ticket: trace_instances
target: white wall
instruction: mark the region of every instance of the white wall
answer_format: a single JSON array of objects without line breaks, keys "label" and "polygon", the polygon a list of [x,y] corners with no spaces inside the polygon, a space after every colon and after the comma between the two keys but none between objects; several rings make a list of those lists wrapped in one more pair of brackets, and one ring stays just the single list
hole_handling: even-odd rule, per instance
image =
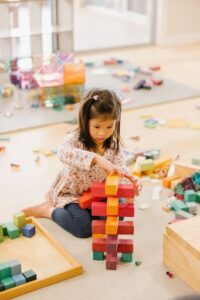
[{"label": "white wall", "polygon": [[166,44],[173,44],[191,42],[196,41],[200,41],[200,0],[157,0],[157,21],[155,39],[155,43],[159,45]]}]

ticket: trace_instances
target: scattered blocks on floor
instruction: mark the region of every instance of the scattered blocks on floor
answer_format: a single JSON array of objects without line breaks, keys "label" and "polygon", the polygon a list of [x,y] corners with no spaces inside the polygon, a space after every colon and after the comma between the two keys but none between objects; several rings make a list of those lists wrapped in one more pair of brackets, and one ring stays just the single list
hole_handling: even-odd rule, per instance
[{"label": "scattered blocks on floor", "polygon": [[27,224],[22,228],[22,232],[24,236],[30,238],[35,235],[35,226],[32,224]]},{"label": "scattered blocks on floor", "polygon": [[37,279],[37,277],[36,273],[32,270],[29,270],[22,273],[22,274],[25,278],[27,283],[28,282],[32,281],[36,279]]},{"label": "scattered blocks on floor", "polygon": [[133,254],[131,253],[122,253],[121,260],[123,262],[132,262],[133,258]]}]

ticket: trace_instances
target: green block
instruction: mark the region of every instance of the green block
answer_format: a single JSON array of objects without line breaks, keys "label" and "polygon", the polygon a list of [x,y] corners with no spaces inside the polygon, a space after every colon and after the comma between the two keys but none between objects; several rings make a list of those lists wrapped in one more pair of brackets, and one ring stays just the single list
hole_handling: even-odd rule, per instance
[{"label": "green block", "polygon": [[13,214],[13,220],[14,224],[18,227],[20,231],[22,231],[22,227],[26,224],[26,218],[24,213],[22,212],[15,212],[17,213]]},{"label": "green block", "polygon": [[196,202],[199,203],[200,203],[200,191],[196,192]]},{"label": "green block", "polygon": [[182,195],[184,195],[184,189],[182,185],[182,183],[178,183],[175,187],[174,189],[175,193]]},{"label": "green block", "polygon": [[122,255],[120,259],[122,262],[132,262],[133,258],[133,257],[132,253],[122,253]]},{"label": "green block", "polygon": [[184,194],[184,201],[185,203],[190,202],[195,202],[196,200],[196,192],[193,190],[186,190]]},{"label": "green block", "polygon": [[3,226],[3,235],[5,236],[9,235],[7,233],[7,229],[6,224],[1,225]]},{"label": "green block", "polygon": [[0,241],[1,243],[4,239],[4,238],[3,235],[4,237],[3,232],[3,226],[4,225],[0,224]]},{"label": "green block", "polygon": [[15,287],[15,281],[11,278],[13,277],[8,277],[3,279],[2,278],[3,287],[4,285],[5,289],[9,289],[10,288]]},{"label": "green block", "polygon": [[104,260],[104,252],[93,252],[93,260]]},{"label": "green block", "polygon": [[12,239],[14,239],[18,237],[19,237],[19,229],[14,223],[10,222],[6,224],[8,236]]},{"label": "green block", "polygon": [[183,210],[188,212],[189,210],[188,206],[183,202],[179,200],[175,200],[171,202],[170,203],[169,205],[170,209],[177,211],[179,210]]},{"label": "green block", "polygon": [[4,262],[0,264],[0,280],[5,279],[3,278],[10,277],[11,275],[11,269],[9,265],[7,264],[9,263]]}]

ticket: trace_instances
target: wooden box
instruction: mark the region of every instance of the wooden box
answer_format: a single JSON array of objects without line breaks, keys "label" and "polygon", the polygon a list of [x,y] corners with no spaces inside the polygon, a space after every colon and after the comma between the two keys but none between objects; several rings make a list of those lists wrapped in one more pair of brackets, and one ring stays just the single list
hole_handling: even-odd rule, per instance
[{"label": "wooden box", "polygon": [[180,277],[183,280],[192,288],[196,291],[200,293],[200,216],[196,216],[196,217],[178,222],[167,226],[166,231],[164,234],[163,255],[163,262],[166,267],[176,275]]},{"label": "wooden box", "polygon": [[63,280],[81,274],[83,270],[82,266],[58,243],[38,221],[34,218],[27,218],[27,223],[31,223],[35,225],[37,234],[30,238],[22,236],[12,240],[7,237],[5,237],[3,242],[0,245],[0,261],[2,262],[17,259],[21,262],[22,268],[22,272],[32,269],[37,275],[37,280],[32,281],[0,292],[0,298],[1,300],[14,298],[18,296]]}]

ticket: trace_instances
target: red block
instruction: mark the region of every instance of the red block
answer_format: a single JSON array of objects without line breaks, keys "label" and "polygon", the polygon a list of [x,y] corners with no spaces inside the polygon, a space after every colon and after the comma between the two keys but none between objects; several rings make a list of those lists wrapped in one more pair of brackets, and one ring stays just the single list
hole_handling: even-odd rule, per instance
[{"label": "red block", "polygon": [[[117,234],[134,234],[134,226],[133,221],[119,221],[118,230]],[[95,234],[105,234],[105,225],[106,221],[104,220],[93,220],[92,223],[92,233]]]},{"label": "red block", "polygon": [[106,269],[111,270],[116,270],[117,268],[117,253],[113,254],[114,253],[107,253],[106,258]]},{"label": "red block", "polygon": [[[133,241],[129,239],[119,239],[118,241],[117,252],[120,253],[132,253],[133,251]],[[107,240],[98,238],[93,238],[92,247],[92,251],[105,252],[106,252],[106,241]]]},{"label": "red block", "polygon": [[[119,184],[118,189],[118,191],[116,195],[112,195],[118,197],[130,198],[134,198],[134,186],[131,184]],[[93,196],[106,198],[108,196],[113,196],[111,195],[106,195],[105,187],[105,183],[93,183],[91,187],[91,193]]]},{"label": "red block", "polygon": [[[119,216],[126,217],[133,217],[134,215],[134,205],[131,203],[120,203],[119,206]],[[93,202],[92,205],[92,216],[106,216],[107,214],[106,203],[100,202]]]},{"label": "red block", "polygon": [[106,243],[106,251],[107,253],[111,253],[113,254],[117,253],[118,240],[118,236],[116,235],[112,235],[108,234],[107,236]]},{"label": "red block", "polygon": [[98,197],[92,196],[90,191],[86,191],[88,192],[84,192],[84,194],[78,198],[79,206],[83,209],[85,209],[91,206],[92,202],[95,202],[93,201],[97,202],[103,200],[103,198],[102,197]]}]

